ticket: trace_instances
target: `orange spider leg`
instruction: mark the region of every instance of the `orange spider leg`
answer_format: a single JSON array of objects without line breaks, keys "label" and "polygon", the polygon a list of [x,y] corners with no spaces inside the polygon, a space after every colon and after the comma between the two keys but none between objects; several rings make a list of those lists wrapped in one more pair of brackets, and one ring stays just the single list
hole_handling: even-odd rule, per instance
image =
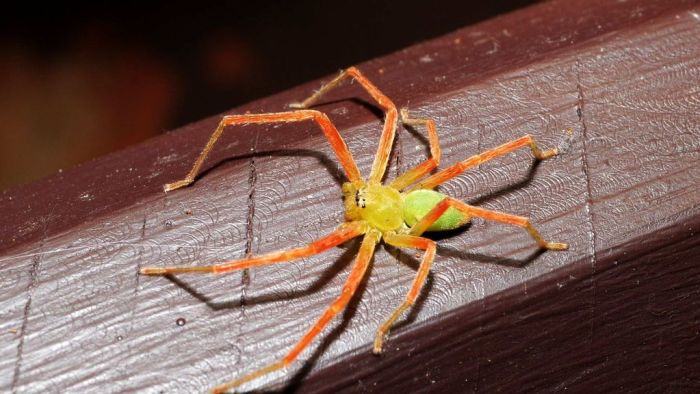
[{"label": "orange spider leg", "polygon": [[286,122],[296,122],[308,120],[313,120],[319,125],[332,147],[345,171],[346,175],[351,182],[360,181],[360,174],[354,160],[339,132],[326,115],[320,112],[312,110],[301,110],[281,113],[250,114],[232,115],[224,116],[193,165],[190,171],[184,179],[164,185],[164,191],[171,191],[191,184],[207,156],[223,132],[226,126]]},{"label": "orange spider leg", "polygon": [[411,119],[407,110],[405,108],[401,110],[401,119],[404,124],[413,126],[424,125],[427,127],[431,157],[425,161],[411,169],[405,172],[391,182],[390,186],[398,190],[402,190],[413,183],[438,166],[440,162],[441,152],[437,133],[434,121],[430,119]]},{"label": "orange spider leg", "polygon": [[230,389],[274,371],[284,368],[294,361],[297,357],[327,325],[335,315],[344,309],[356,291],[364,276],[368,267],[376,245],[381,238],[381,234],[376,230],[369,230],[366,234],[361,244],[357,259],[349,276],[340,294],[315,323],[292,349],[289,353],[280,360],[237,379],[216,387],[212,391],[212,393],[222,393]]},{"label": "orange spider leg", "polygon": [[431,189],[441,184],[458,175],[468,169],[499,156],[502,156],[524,146],[529,146],[534,156],[539,160],[547,159],[556,155],[559,153],[557,148],[542,151],[530,135],[529,134],[482,153],[473,156],[467,159],[442,170],[420,182],[411,188],[411,190],[424,188]]},{"label": "orange spider leg", "polygon": [[416,236],[401,234],[385,234],[384,237],[385,242],[396,247],[405,247],[425,250],[423,257],[411,287],[405,298],[404,302],[396,308],[387,320],[378,328],[375,338],[373,352],[377,354],[381,353],[383,341],[391,328],[396,321],[409,307],[413,305],[420,291],[424,284],[435,256],[436,248],[435,242],[426,238]]},{"label": "orange spider leg", "polygon": [[549,242],[545,241],[537,230],[533,227],[528,218],[499,212],[473,206],[467,204],[458,200],[448,197],[443,200],[439,203],[421,219],[411,227],[409,233],[416,236],[420,235],[428,229],[432,223],[436,221],[450,206],[462,212],[470,217],[480,217],[485,219],[518,226],[525,229],[541,248],[553,250],[565,250],[569,247],[566,243]]},{"label": "orange spider leg", "polygon": [[367,232],[368,226],[363,222],[350,222],[342,225],[333,232],[305,246],[283,251],[278,251],[254,257],[232,261],[215,265],[199,266],[144,267],[140,271],[141,274],[150,275],[160,275],[197,272],[198,273],[219,273],[265,265],[292,260],[321,253],[333,247],[343,243],[355,237]]},{"label": "orange spider leg", "polygon": [[355,67],[351,67],[341,72],[336,78],[323,86],[311,96],[300,103],[294,103],[289,106],[293,108],[307,108],[317,102],[319,98],[337,86],[346,78],[351,77],[360,83],[362,86],[379,105],[385,109],[385,122],[377,153],[371,171],[369,179],[369,183],[380,183],[384,175],[388,162],[389,156],[396,132],[398,117],[398,113],[396,107],[392,101],[385,95]]}]

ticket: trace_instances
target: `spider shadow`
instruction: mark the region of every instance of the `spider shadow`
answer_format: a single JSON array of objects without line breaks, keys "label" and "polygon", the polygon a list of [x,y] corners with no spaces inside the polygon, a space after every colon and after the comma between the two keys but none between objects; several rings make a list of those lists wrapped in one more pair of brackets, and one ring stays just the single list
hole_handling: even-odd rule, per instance
[{"label": "spider shadow", "polygon": [[516,259],[516,258],[501,257],[479,253],[469,252],[459,249],[447,246],[443,246],[437,245],[437,254],[441,256],[457,258],[461,260],[470,260],[482,263],[494,264],[511,267],[522,268],[530,264],[547,250],[542,248],[538,248],[523,258]]},{"label": "spider shadow", "polygon": [[[504,266],[522,268],[531,263],[547,250],[543,248],[538,248],[523,258],[511,258],[471,252],[447,246],[441,245],[439,241],[461,236],[471,230],[472,222],[458,229],[438,232],[431,232],[424,234],[424,236],[437,242],[437,249],[436,253],[438,256],[453,257],[462,260],[469,260],[481,263],[495,264]],[[469,201],[469,205],[477,205],[485,201],[496,198],[523,187],[531,182],[532,176],[536,170],[535,166],[532,166],[525,178],[516,183],[479,197]],[[522,231],[519,227],[518,230]]]},{"label": "spider shadow", "polygon": [[[538,248],[524,258],[519,259],[503,257],[465,251],[447,246],[440,245],[439,241],[459,236],[464,234],[471,229],[472,224],[470,223],[462,227],[452,230],[428,233],[423,236],[436,241],[436,253],[440,256],[453,257],[463,260],[470,260],[482,263],[487,263],[520,268],[525,267],[545,252],[544,248]],[[479,197],[470,201],[469,204],[476,205],[498,197],[527,186],[533,179],[541,160],[535,159],[528,171],[519,181]],[[416,301],[405,318],[397,322],[391,330],[395,330],[411,323],[415,320],[434,284],[434,278],[431,270],[422,289]],[[418,260],[396,248],[391,248],[396,259],[417,271],[420,264]],[[426,138],[421,135],[416,136],[427,144]]]},{"label": "spider shadow", "polygon": [[[418,314],[422,309],[424,304],[434,285],[434,277],[431,269],[428,274],[424,283],[414,303],[409,309],[408,314],[403,318],[399,320],[392,326],[390,334],[400,328],[406,326],[415,321]],[[385,244],[385,249],[401,263],[409,267],[414,271],[418,271],[420,264],[420,262],[410,254],[404,252],[399,248],[391,246]],[[408,292],[412,283],[405,289],[406,293]],[[394,307],[398,307],[397,303]]]},{"label": "spider shadow", "polygon": [[[326,336],[308,359],[304,361],[303,365],[281,388],[270,390],[257,390],[247,391],[247,393],[268,394],[291,394],[296,392],[300,387],[304,378],[309,374],[319,357],[324,353],[331,343],[335,341],[345,329],[356,313],[360,301],[365,293],[368,279],[372,272],[368,272],[359,286],[355,295],[351,300],[343,314],[341,319],[341,323],[337,326]],[[405,318],[399,321],[392,327],[392,331],[409,324],[414,321],[432,288],[434,283],[433,274],[429,273],[424,286],[409,313]],[[388,253],[413,269],[417,270],[420,263],[409,255],[403,252],[398,248],[386,245],[384,246]],[[374,256],[371,265],[369,271],[373,270]]]},{"label": "spider shadow", "polygon": [[533,180],[538,168],[541,164],[542,160],[534,159],[527,172],[517,181],[501,188],[469,200],[467,204],[474,205],[479,205],[490,200],[506,195],[512,192],[525,187],[529,185]]},{"label": "spider shadow", "polygon": [[316,159],[318,163],[325,167],[328,172],[338,186],[341,186],[346,180],[344,173],[336,162],[323,152],[314,149],[296,148],[278,149],[263,151],[258,151],[232,157],[223,158],[200,172],[195,178],[195,182],[204,177],[219,167],[231,162],[259,157],[271,156],[274,157],[310,157]]},{"label": "spider shadow", "polygon": [[[337,162],[324,153],[314,149],[298,148],[291,148],[289,149],[278,149],[254,152],[221,159],[209,166],[201,170],[195,177],[194,182],[196,182],[203,178],[219,167],[231,162],[265,156],[286,157],[311,157],[316,159],[328,172],[339,187],[347,181],[344,172],[340,167]],[[384,117],[384,111],[375,104],[367,100],[359,98],[345,98],[334,100],[321,102],[310,107],[312,108],[345,102],[349,102],[361,107],[369,112],[375,117],[381,121]],[[426,154],[430,156],[429,140],[412,126],[404,124],[404,128],[424,145]],[[392,153],[396,148],[397,144],[395,142],[392,146]]]},{"label": "spider shadow", "polygon": [[[329,101],[317,104],[311,107],[335,104],[343,102],[350,102],[370,112],[379,120],[383,120],[385,116],[385,111],[372,102],[358,98],[348,98]],[[427,131],[423,133],[417,130],[415,126],[411,125],[403,124],[401,118],[399,118],[399,126],[397,129],[397,138],[402,129],[401,126],[403,126],[403,130],[405,130],[423,146],[426,159],[431,158],[430,143],[426,133]],[[393,144],[392,144],[390,157],[394,157],[400,144],[395,140]],[[388,169],[384,175],[383,180],[388,176]],[[431,171],[431,173],[437,172],[437,168]]]},{"label": "spider shadow", "polygon": [[[317,150],[302,148],[292,148],[290,149],[277,149],[265,151],[258,151],[250,153],[222,159],[202,170],[195,176],[195,182],[204,177],[215,169],[230,162],[264,156],[289,157],[313,157],[323,166],[324,166],[339,187],[347,181],[344,172],[339,166],[337,162],[333,160],[326,154]],[[384,115],[383,110],[370,102],[366,100],[357,98],[349,98],[330,101],[326,101],[312,106],[313,107],[336,104],[342,102],[351,102],[363,108],[371,113],[379,119],[383,119]]]},{"label": "spider shadow", "polygon": [[317,346],[308,358],[304,359],[301,368],[292,375],[289,380],[281,384],[281,387],[274,389],[256,389],[244,392],[248,393],[269,394],[286,394],[296,392],[301,386],[303,379],[309,374],[320,357],[325,353],[328,348],[346,329],[349,323],[356,314],[360,300],[362,299],[367,287],[367,283],[374,265],[374,257],[373,257],[367,272],[360,283],[354,295],[351,299],[342,313],[340,321],[328,334],[324,335]]},{"label": "spider shadow", "polygon": [[384,119],[384,110],[374,103],[368,100],[362,98],[354,97],[350,97],[346,98],[341,98],[324,101],[314,104],[308,108],[314,108],[349,102],[363,108],[372,114],[379,119]]},{"label": "spider shadow", "polygon": [[341,318],[340,323],[330,331],[327,335],[323,337],[320,343],[308,359],[304,360],[302,366],[283,387],[278,390],[272,392],[279,393],[293,393],[300,387],[303,379],[309,374],[321,355],[323,355],[331,344],[345,331],[349,323],[356,314],[360,300],[362,299],[367,287],[367,283],[374,265],[374,257],[373,257],[367,272],[362,280],[353,296],[343,312]]},{"label": "spider shadow", "polygon": [[[422,133],[416,129],[416,126],[412,125],[403,124],[403,128],[411,135],[411,137],[418,141],[420,144],[424,146],[424,151],[426,159],[429,159],[431,156],[430,148],[430,144],[429,140],[427,136],[427,130],[423,133]],[[433,173],[439,169],[435,168],[430,172]]]},{"label": "spider shadow", "polygon": [[[356,313],[358,305],[366,289],[367,281],[371,273],[367,273],[358,288],[357,292],[348,305],[342,316],[340,324],[324,337],[319,345],[308,359],[304,360],[303,365],[290,379],[279,388],[271,390],[257,390],[247,391],[248,393],[271,394],[288,394],[295,393],[300,387],[304,378],[309,374],[319,358],[326,350],[340,335],[345,329]],[[535,259],[545,251],[541,249],[536,251],[524,259],[507,259],[481,254],[465,252],[452,248],[438,246],[438,252],[443,255],[475,260],[481,262],[501,264],[512,266],[523,266]],[[422,289],[406,317],[398,321],[392,328],[392,332],[410,324],[415,321],[434,285],[434,273],[430,272]],[[393,247],[385,244],[384,246],[388,253],[417,272],[420,262],[410,254],[404,252],[399,248]],[[460,233],[466,232],[463,228]]]},{"label": "spider shadow", "polygon": [[[302,381],[310,372],[320,357],[327,349],[346,329],[349,323],[355,315],[360,301],[366,291],[367,283],[374,265],[374,255],[367,271],[350,301],[342,313],[340,321],[328,334],[324,335],[309,357],[303,360],[303,365],[293,376],[278,389],[272,390],[253,390],[245,392],[252,393],[294,393],[300,386]],[[316,292],[325,286],[334,277],[340,273],[357,254],[360,244],[358,237],[348,242],[344,252],[335,261],[331,266],[324,270],[322,275],[304,289],[282,294],[271,294],[246,298],[246,305],[251,305],[293,299],[307,296]],[[174,275],[164,275],[164,277],[187,292],[192,296],[214,310],[233,308],[241,306],[240,300],[233,301],[217,302],[208,297]]]},{"label": "spider shadow", "polygon": [[[442,256],[453,257],[465,260],[471,260],[483,263],[488,263],[521,268],[529,264],[543,254],[546,250],[542,248],[538,248],[528,255],[523,258],[516,259],[469,252],[438,244],[437,247],[437,253]],[[476,206],[488,201],[492,200],[528,186],[532,181],[542,160],[534,159],[527,172],[517,181],[501,188],[472,199],[468,200],[468,204]],[[455,237],[461,235],[470,229],[472,224],[470,222],[468,225],[458,229],[436,233],[428,233],[428,237],[436,241]]]},{"label": "spider shadow", "polygon": [[[347,242],[346,250],[308,286],[306,288],[283,293],[275,293],[249,297],[245,298],[245,305],[251,305],[262,304],[300,298],[314,294],[324,287],[347,266],[357,253],[359,248],[359,243],[357,238]],[[189,284],[173,275],[164,275],[165,278],[177,286],[181,288],[193,297],[206,305],[211,309],[215,311],[236,308],[242,306],[241,299],[224,301],[215,301]]]}]

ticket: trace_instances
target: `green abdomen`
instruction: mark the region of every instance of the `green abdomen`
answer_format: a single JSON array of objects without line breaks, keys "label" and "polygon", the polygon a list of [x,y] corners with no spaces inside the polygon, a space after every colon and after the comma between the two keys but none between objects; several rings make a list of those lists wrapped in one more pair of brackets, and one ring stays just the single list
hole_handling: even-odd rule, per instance
[{"label": "green abdomen", "polygon": [[[405,197],[403,203],[403,218],[407,225],[412,226],[428,213],[441,201],[447,197],[446,195],[432,190],[424,189],[420,189],[409,192]],[[454,208],[449,207],[442,216],[429,227],[427,231],[443,231],[456,229],[465,225],[470,221],[470,217]]]}]

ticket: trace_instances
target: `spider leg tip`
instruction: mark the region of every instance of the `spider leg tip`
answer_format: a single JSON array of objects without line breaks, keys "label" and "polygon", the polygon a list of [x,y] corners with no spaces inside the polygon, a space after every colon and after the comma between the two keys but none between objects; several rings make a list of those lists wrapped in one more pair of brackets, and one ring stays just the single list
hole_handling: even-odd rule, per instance
[{"label": "spider leg tip", "polygon": [[145,275],[161,275],[166,273],[166,270],[163,268],[158,268],[149,267],[145,268],[141,268],[139,271],[140,274]]},{"label": "spider leg tip", "polygon": [[561,251],[568,250],[569,246],[568,244],[564,243],[551,242],[546,245],[546,249],[558,251]]},{"label": "spider leg tip", "polygon": [[546,160],[552,158],[556,156],[560,153],[558,148],[553,148],[542,152],[537,156],[535,157],[539,160]]},{"label": "spider leg tip", "polygon": [[304,109],[307,107],[302,103],[298,102],[288,103],[288,107],[292,109]]},{"label": "spider leg tip", "polygon": [[375,338],[373,346],[372,353],[376,356],[381,356],[381,355],[383,351],[383,335],[375,337]]},{"label": "spider leg tip", "polygon": [[188,178],[185,179],[163,185],[163,189],[165,193],[166,192],[172,191],[189,185],[194,181],[191,179],[186,179]]}]

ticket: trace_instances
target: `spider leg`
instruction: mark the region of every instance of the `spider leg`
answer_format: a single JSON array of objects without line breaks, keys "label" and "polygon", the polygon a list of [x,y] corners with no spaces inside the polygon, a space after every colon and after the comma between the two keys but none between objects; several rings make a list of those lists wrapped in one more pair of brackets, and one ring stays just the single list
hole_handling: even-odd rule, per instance
[{"label": "spider leg", "polygon": [[529,234],[541,248],[552,250],[565,250],[569,247],[566,243],[546,242],[530,222],[529,218],[500,212],[472,206],[458,200],[448,197],[443,200],[421,219],[411,227],[408,234],[419,236],[429,228],[431,224],[437,220],[450,206],[462,212],[470,217],[480,217],[484,219],[514,225],[525,229]]},{"label": "spider leg", "polygon": [[431,157],[413,168],[405,172],[391,182],[390,186],[398,190],[402,190],[430,172],[439,165],[440,161],[441,153],[438,137],[434,121],[431,119],[416,119],[410,118],[407,108],[401,109],[401,117],[403,124],[414,126],[426,126],[428,133]]},{"label": "spider leg", "polygon": [[375,338],[373,352],[376,354],[381,354],[383,341],[391,328],[396,321],[409,307],[413,305],[420,291],[424,284],[435,256],[436,246],[434,241],[426,238],[416,236],[401,234],[384,234],[384,241],[389,244],[398,247],[405,247],[425,250],[423,257],[411,287],[403,303],[398,306],[389,317],[378,329]]},{"label": "spider leg", "polygon": [[473,156],[444,169],[427,178],[410,188],[411,190],[418,189],[431,189],[441,184],[458,175],[464,171],[494,158],[504,155],[522,147],[529,146],[536,159],[543,160],[556,156],[559,152],[557,148],[554,148],[543,151],[538,147],[533,137],[529,135],[524,136],[482,153]]},{"label": "spider leg", "polygon": [[306,246],[280,251],[273,252],[240,260],[235,260],[219,264],[204,266],[180,266],[158,267],[145,267],[140,270],[140,274],[151,275],[163,275],[181,273],[219,273],[260,266],[287,261],[318,254],[367,232],[367,225],[363,222],[352,222],[341,225],[338,229],[327,235],[314,241]]},{"label": "spider leg", "polygon": [[312,326],[286,356],[276,362],[252,372],[239,378],[218,386],[212,390],[212,393],[222,393],[230,389],[269,373],[286,367],[297,358],[297,357],[313,340],[326,326],[334,316],[344,309],[355,293],[365,274],[377,243],[382,236],[377,230],[371,230],[365,234],[356,261],[344,286],[341,293],[323,313],[313,326]]},{"label": "spider leg", "polygon": [[290,111],[292,112],[274,113],[230,115],[223,117],[200,154],[195,161],[194,165],[184,179],[164,185],[165,192],[186,186],[192,183],[204,161],[223,132],[226,126],[239,125],[305,121],[312,120],[318,124],[331,145],[345,171],[346,175],[351,182],[360,180],[359,171],[352,156],[340,134],[327,116],[319,111],[309,110]]},{"label": "spider leg", "polygon": [[380,183],[384,175],[387,165],[396,130],[398,118],[398,113],[396,107],[392,101],[385,95],[355,67],[350,67],[339,74],[336,78],[324,85],[312,95],[300,103],[294,103],[290,104],[290,108],[307,108],[315,103],[325,94],[337,86],[345,79],[350,77],[359,82],[362,86],[370,95],[385,111],[385,119],[384,126],[377,153],[374,160],[369,179],[369,183]]}]

